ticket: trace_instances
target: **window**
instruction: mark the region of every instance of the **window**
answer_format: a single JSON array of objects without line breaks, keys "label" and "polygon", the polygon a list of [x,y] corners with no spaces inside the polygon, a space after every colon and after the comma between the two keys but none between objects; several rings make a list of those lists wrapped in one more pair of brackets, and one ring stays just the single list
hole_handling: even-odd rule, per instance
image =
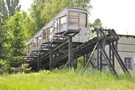
[{"label": "window", "polygon": [[31,52],[32,48],[32,43],[28,44],[28,54]]},{"label": "window", "polygon": [[87,17],[85,13],[80,13],[80,26],[85,26],[86,28],[87,24]]},{"label": "window", "polygon": [[55,22],[54,25],[55,29],[57,27],[58,23],[58,21],[57,20],[53,21]]},{"label": "window", "polygon": [[78,12],[70,12],[69,14],[72,18],[72,16],[76,17],[79,16]]},{"label": "window", "polygon": [[57,32],[60,32],[64,30],[62,29],[67,23],[67,16],[62,16],[61,18],[60,16],[59,22],[60,24],[58,29],[59,31]]},{"label": "window", "polygon": [[70,25],[74,24],[78,24],[78,19],[76,18],[69,18],[69,24],[72,24]]},{"label": "window", "polygon": [[67,18],[68,17],[64,16],[60,18],[60,24],[64,24],[67,23]]},{"label": "window", "polygon": [[47,29],[43,30],[42,37],[42,39],[45,39],[46,37],[46,30]]},{"label": "window", "polygon": [[129,57],[125,57],[124,62],[125,65],[127,69],[132,69],[132,65],[131,67],[132,63],[131,61],[133,60]]},{"label": "window", "polygon": [[42,42],[42,38],[41,34],[38,38],[38,46],[39,48],[39,44],[40,46]]},{"label": "window", "polygon": [[36,38],[34,38],[33,41],[33,48],[35,48],[37,43]]},{"label": "window", "polygon": [[77,12],[69,12],[69,25],[79,26],[78,25],[78,21],[79,13]]},{"label": "window", "polygon": [[46,31],[46,41],[48,42],[50,39],[49,35],[50,37],[50,31],[49,27]]}]

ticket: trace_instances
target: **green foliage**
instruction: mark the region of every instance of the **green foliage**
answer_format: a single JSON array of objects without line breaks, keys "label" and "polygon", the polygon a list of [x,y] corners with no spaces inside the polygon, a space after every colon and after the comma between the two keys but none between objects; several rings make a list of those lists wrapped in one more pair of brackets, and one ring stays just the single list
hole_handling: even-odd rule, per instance
[{"label": "green foliage", "polygon": [[21,6],[19,5],[17,4],[19,4],[19,0],[0,0],[0,17],[2,21],[3,21],[9,18],[9,17],[14,15],[16,11],[18,11],[19,10]]},{"label": "green foliage", "polygon": [[91,0],[69,0],[70,2],[70,7],[77,7],[81,8],[90,9],[91,8],[90,1]]},{"label": "green foliage", "polygon": [[[10,64],[11,66],[13,65],[14,67],[15,63],[17,67],[18,63],[22,62],[24,53],[22,52],[24,52],[25,42],[26,42],[25,39],[27,38],[26,33],[24,33],[26,29],[24,29],[24,27],[23,20],[26,18],[22,17],[23,15],[22,11],[21,13],[15,11],[19,11],[20,7],[19,2],[19,0],[0,0],[0,38],[1,36],[0,41],[0,60],[2,61],[1,66],[1,71],[8,72],[10,71]],[[5,64],[2,64],[3,63]]]},{"label": "green foliage", "polygon": [[120,78],[116,78],[116,77],[109,73],[94,71],[87,71],[86,73],[82,74],[81,75],[80,71],[75,72],[72,70],[68,71],[40,71],[40,73],[34,73],[26,74],[22,73],[9,75],[1,76],[0,77],[0,90],[134,90],[135,86],[134,84],[135,82],[135,77],[128,79],[125,77]]},{"label": "green foliage", "polygon": [[5,48],[8,48],[9,52],[9,56],[8,56],[11,61],[15,61],[13,60],[17,61],[19,59],[21,60],[22,59],[21,56],[24,55],[24,50],[23,52],[25,45],[25,36],[24,32],[25,30],[23,28],[22,23],[23,19],[21,13],[17,12],[17,13],[8,20],[7,19],[6,26],[8,34],[7,32],[8,35],[7,38],[8,40],[5,44],[9,45]]},{"label": "green foliage", "polygon": [[0,0],[0,18],[2,23],[5,19],[9,18],[8,17],[8,13],[6,8],[6,4],[5,4],[4,0]]},{"label": "green foliage", "polygon": [[20,68],[21,70],[21,72],[25,73],[23,72],[27,73],[30,72],[31,68],[32,67],[27,67],[30,65],[26,63],[22,64]]},{"label": "green foliage", "polygon": [[3,47],[6,46],[8,45],[4,43],[7,41],[7,38],[5,37],[9,36],[7,34],[7,30],[5,25],[7,24],[4,22],[3,21],[0,25],[0,38],[1,36],[0,41],[0,59],[6,59],[5,56],[5,52],[7,55],[7,51],[4,51],[5,48]]},{"label": "green foliage", "polygon": [[0,74],[6,73],[10,70],[10,66],[9,62],[6,61],[8,60],[0,60]]},{"label": "green foliage", "polygon": [[94,28],[103,28],[101,20],[98,18],[92,23],[90,23],[88,24],[89,32],[89,39],[93,38],[96,34],[91,32],[93,31],[91,30],[94,30]]},{"label": "green foliage", "polygon": [[[32,36],[33,35],[42,28],[42,26],[46,23],[42,20],[41,15],[42,10],[43,12],[44,0],[34,0],[31,6],[30,13],[30,15],[34,23],[35,28],[33,30]],[[49,9],[48,10],[49,12]]]},{"label": "green foliage", "polygon": [[32,22],[32,18],[30,16],[29,17],[27,13],[23,11],[24,12],[20,12],[22,16],[22,26],[24,30],[25,38],[27,40],[31,38],[34,33],[35,26],[33,20]]},{"label": "green foliage", "polygon": [[20,9],[21,5],[17,5],[19,4],[19,0],[6,0],[5,4],[6,4],[7,11],[9,16],[13,16],[17,10],[18,11]]},{"label": "green foliage", "polygon": [[67,0],[52,0],[51,2],[48,0],[47,2],[46,0],[45,6],[44,4],[43,11],[41,13],[41,17],[42,17],[44,21],[48,22],[60,11],[64,8],[69,6],[69,1]]},{"label": "green foliage", "polygon": [[16,12],[16,14],[8,19],[3,23],[2,27],[3,33],[2,31],[0,35],[3,35],[3,39],[2,37],[1,42],[2,48],[0,56],[1,54],[2,58],[0,59],[5,59],[10,63],[11,67],[17,67],[22,66],[20,65],[24,62],[24,58],[23,60],[25,53],[24,51],[26,40],[31,37],[29,33],[32,31],[28,30],[32,27],[26,27],[28,26],[27,24],[29,21],[29,25],[32,25],[32,21],[31,20],[26,13],[22,11],[23,12]]},{"label": "green foliage", "polygon": [[89,23],[89,27],[88,25],[89,29],[99,28],[103,28],[102,23],[100,19],[96,19],[93,23]]},{"label": "green foliage", "polygon": [[77,67],[78,69],[82,69],[84,65],[84,61],[83,57],[79,57],[77,63]]},{"label": "green foliage", "polygon": [[16,68],[12,67],[11,68],[10,72],[13,73],[29,73],[31,71],[31,67],[29,67],[28,68],[29,64],[25,64],[27,63],[23,64],[19,67]]}]

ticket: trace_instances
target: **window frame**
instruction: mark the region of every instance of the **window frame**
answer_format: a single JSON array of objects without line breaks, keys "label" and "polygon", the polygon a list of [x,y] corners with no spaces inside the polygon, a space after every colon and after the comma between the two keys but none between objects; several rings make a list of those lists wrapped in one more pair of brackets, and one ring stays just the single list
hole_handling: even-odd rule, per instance
[{"label": "window frame", "polygon": [[[68,16],[67,18],[67,15],[66,15],[59,17],[59,26],[66,24],[67,24],[68,21],[67,20]],[[62,23],[61,24],[62,18],[65,18],[66,22]]]},{"label": "window frame", "polygon": [[[83,16],[83,13],[86,17],[85,18],[85,23],[84,27],[87,27],[88,25],[88,21],[87,17],[88,17],[87,13],[83,12],[71,11],[69,11],[68,18],[68,24],[70,25],[72,23],[77,23],[79,27],[80,25],[81,27],[81,22],[80,24],[81,20],[81,13]],[[71,22],[70,19],[76,19],[78,20],[75,22]],[[70,14],[72,13],[78,13],[76,14]],[[72,20],[74,21],[76,20]],[[82,26],[83,26],[83,25],[82,24]]]},{"label": "window frame", "polygon": [[[69,11],[68,13],[69,13],[68,15],[68,25],[73,25],[73,24],[76,24],[77,26],[79,26],[79,15],[80,15],[80,12],[77,12],[77,11]],[[69,19],[76,19],[77,20],[77,22],[71,22],[72,20]],[[77,16],[75,15],[70,14],[70,13],[77,13]],[[73,21],[74,21],[74,20]]]},{"label": "window frame", "polygon": [[132,69],[132,58],[130,57],[125,57],[124,60],[124,64],[127,69]]},{"label": "window frame", "polygon": [[80,20],[81,16],[80,18],[81,14],[82,14],[86,15],[85,20],[85,25],[83,26],[87,27],[87,22],[88,24],[87,19],[87,13],[82,12],[78,13],[80,14],[79,17],[79,24],[81,27],[80,21],[81,23],[81,18]]}]

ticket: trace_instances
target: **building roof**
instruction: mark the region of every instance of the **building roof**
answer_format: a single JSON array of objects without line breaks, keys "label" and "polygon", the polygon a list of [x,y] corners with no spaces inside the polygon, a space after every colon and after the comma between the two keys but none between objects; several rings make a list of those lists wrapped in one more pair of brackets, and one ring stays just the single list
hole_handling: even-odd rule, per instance
[{"label": "building roof", "polygon": [[119,37],[131,37],[135,38],[135,35],[128,35],[122,34],[118,34]]}]

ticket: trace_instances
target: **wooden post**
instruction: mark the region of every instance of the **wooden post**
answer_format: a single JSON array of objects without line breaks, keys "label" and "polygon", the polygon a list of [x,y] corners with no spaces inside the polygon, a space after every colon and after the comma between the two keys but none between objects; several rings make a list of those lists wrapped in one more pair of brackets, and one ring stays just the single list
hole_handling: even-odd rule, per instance
[{"label": "wooden post", "polygon": [[72,36],[69,36],[68,45],[68,61],[69,61],[68,65],[69,69],[71,67],[73,67],[73,61],[72,48]]}]

